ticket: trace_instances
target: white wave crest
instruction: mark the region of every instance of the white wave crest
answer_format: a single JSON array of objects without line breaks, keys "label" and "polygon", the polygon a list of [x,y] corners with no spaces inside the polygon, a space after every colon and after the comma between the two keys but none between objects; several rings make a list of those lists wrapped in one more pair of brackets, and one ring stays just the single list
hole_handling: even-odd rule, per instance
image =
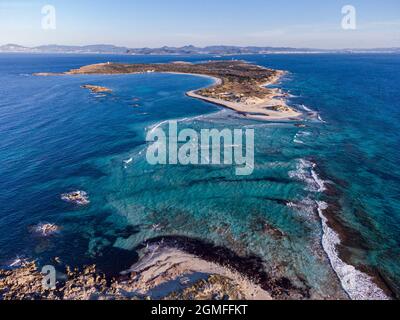
[{"label": "white wave crest", "polygon": [[7,265],[10,267],[20,267],[27,263],[28,261],[28,259],[24,257],[22,257],[18,256]]},{"label": "white wave crest", "polygon": [[343,288],[352,300],[386,300],[390,299],[373,281],[371,277],[364,273],[359,271],[353,266],[347,264],[340,259],[338,254],[337,247],[340,243],[340,240],[338,234],[328,226],[328,221],[322,212],[327,208],[327,204],[321,201],[317,201],[318,205],[318,213],[321,219],[323,231],[322,242],[323,248],[329,259],[332,267],[339,279]]},{"label": "white wave crest", "polygon": [[294,143],[301,144],[306,144],[300,139],[306,137],[307,137],[311,135],[311,132],[305,131],[299,131],[299,132],[295,134],[293,141]]},{"label": "white wave crest", "polygon": [[312,113],[316,111],[314,111],[308,107],[302,104],[303,105],[300,105],[301,108],[306,111]]},{"label": "white wave crest", "polygon": [[154,131],[162,126],[167,123],[172,122],[182,123],[183,122],[189,122],[195,120],[197,120],[210,117],[210,119],[213,115],[220,114],[220,112],[216,112],[212,114],[204,114],[191,117],[189,117],[173,119],[164,120],[153,125],[146,128],[148,129],[145,130],[149,131],[150,135],[152,133],[154,133]]},{"label": "white wave crest", "polygon": [[319,121],[323,123],[326,123],[322,118],[318,112],[302,104],[298,106],[309,114],[308,115],[313,119]]},{"label": "white wave crest", "polygon": [[160,122],[153,125],[146,129],[148,130],[150,134],[154,133],[155,131],[156,130],[164,124],[170,121],[177,121],[176,120],[171,120],[173,119],[169,120],[165,120]]},{"label": "white wave crest", "polygon": [[316,164],[310,161],[303,159],[299,159],[295,169],[297,170],[289,171],[289,177],[295,179],[305,182],[307,186],[307,190],[315,192],[322,192],[326,190],[325,181],[321,179],[318,175],[315,170]]},{"label": "white wave crest", "polygon": [[316,206],[316,201],[308,197],[300,201],[295,201],[289,202],[285,205],[288,207],[295,210],[297,212],[306,217],[310,220],[315,220],[316,218],[315,214]]}]

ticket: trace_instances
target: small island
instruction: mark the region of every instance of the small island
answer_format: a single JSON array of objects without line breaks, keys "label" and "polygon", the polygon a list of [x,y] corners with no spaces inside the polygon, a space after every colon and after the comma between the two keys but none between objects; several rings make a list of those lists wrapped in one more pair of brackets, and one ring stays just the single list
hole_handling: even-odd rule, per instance
[{"label": "small island", "polygon": [[[62,73],[62,75],[88,75],[99,74],[110,75],[117,74],[162,73],[185,74],[197,75],[210,77],[214,79],[215,83],[211,86],[207,88],[187,92],[188,96],[223,106],[236,111],[245,117],[262,120],[294,120],[299,118],[302,114],[289,107],[285,102],[285,94],[277,89],[268,88],[267,86],[277,82],[285,73],[284,71],[271,69],[241,61],[210,61],[203,63],[197,63],[179,62],[156,64],[140,64],[104,63],[89,65]],[[105,89],[109,92],[107,88],[86,85],[84,87],[96,92],[101,92]],[[43,76],[56,75],[48,73],[37,74]]]},{"label": "small island", "polygon": [[94,93],[108,93],[112,92],[112,90],[108,88],[100,86],[94,85],[84,85],[80,87],[86,89],[87,89]]}]

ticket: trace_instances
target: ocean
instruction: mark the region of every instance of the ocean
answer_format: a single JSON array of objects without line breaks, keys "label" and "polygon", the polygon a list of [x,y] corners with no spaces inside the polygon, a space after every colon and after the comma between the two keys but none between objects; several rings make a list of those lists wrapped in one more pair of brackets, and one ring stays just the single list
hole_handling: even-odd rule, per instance
[{"label": "ocean", "polygon": [[[49,264],[56,256],[65,264],[79,266],[96,263],[104,272],[115,273],[126,269],[139,258],[135,248],[145,240],[165,236],[195,238],[231,249],[240,256],[255,255],[262,259],[265,269],[271,276],[286,277],[297,286],[309,290],[311,299],[342,298],[358,299],[400,297],[400,170],[398,165],[400,158],[400,56],[388,54],[341,54],[214,56],[152,56],[0,54],[0,264],[7,267],[20,258],[35,259],[41,264]],[[304,120],[297,122],[264,122],[246,119],[232,111],[186,96],[185,92],[210,85],[211,79],[189,75],[159,74],[36,77],[34,72],[62,72],[88,64],[111,61],[139,63],[181,61],[197,62],[209,60],[242,59],[255,64],[289,72],[276,86],[289,93],[288,103],[304,113]],[[255,172],[249,176],[236,176],[233,166],[149,165],[146,160],[146,134],[150,129],[167,126],[167,120],[177,120],[179,129],[250,128],[255,130]],[[73,190],[85,190],[90,198],[90,206],[75,206],[61,200],[60,195]],[[42,223],[56,223],[61,231],[50,237],[40,237],[34,229]],[[95,94],[80,87],[85,84],[101,85],[112,89],[112,93]]]}]

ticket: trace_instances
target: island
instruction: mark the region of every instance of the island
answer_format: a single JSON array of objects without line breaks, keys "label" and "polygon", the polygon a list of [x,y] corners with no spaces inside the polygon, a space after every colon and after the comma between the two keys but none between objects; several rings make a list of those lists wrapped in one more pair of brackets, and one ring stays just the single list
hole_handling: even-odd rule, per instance
[{"label": "island", "polygon": [[100,86],[94,85],[83,85],[82,88],[87,89],[94,93],[108,93],[112,92],[112,90],[108,88]]},{"label": "island", "polygon": [[[285,101],[286,94],[282,93],[279,89],[267,87],[278,81],[285,73],[284,71],[271,69],[241,61],[236,60],[232,61],[210,61],[202,63],[177,62],[167,63],[142,64],[104,63],[88,65],[62,73],[62,75],[87,75],[102,74],[106,75],[152,73],[190,74],[214,78],[214,84],[206,88],[187,92],[188,96],[216,104],[233,110],[248,118],[263,120],[298,120],[302,114],[287,105]],[[40,73],[36,74],[42,76],[57,75],[51,73]],[[93,86],[85,86],[93,91],[101,87]]]}]

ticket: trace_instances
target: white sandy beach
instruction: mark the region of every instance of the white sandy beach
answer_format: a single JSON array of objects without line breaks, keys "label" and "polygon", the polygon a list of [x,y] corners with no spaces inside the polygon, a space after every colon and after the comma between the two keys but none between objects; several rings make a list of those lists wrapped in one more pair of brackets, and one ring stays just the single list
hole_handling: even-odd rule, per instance
[{"label": "white sandy beach", "polygon": [[[275,89],[271,89],[272,93],[267,97],[263,99],[257,98],[251,98],[246,101],[246,103],[239,103],[203,96],[197,93],[198,90],[194,90],[187,92],[187,96],[195,98],[225,107],[240,113],[248,118],[267,121],[287,120],[299,118],[302,114],[287,105],[284,99],[280,98],[281,94]],[[211,76],[200,74],[190,74],[196,76],[200,76],[210,78],[214,80],[213,86],[217,86],[223,83],[221,79]],[[284,73],[283,70],[269,82],[262,85],[264,87],[271,85],[277,82]],[[278,106],[281,110],[275,110],[273,109]],[[187,73],[171,73],[172,74],[189,74]]]}]

